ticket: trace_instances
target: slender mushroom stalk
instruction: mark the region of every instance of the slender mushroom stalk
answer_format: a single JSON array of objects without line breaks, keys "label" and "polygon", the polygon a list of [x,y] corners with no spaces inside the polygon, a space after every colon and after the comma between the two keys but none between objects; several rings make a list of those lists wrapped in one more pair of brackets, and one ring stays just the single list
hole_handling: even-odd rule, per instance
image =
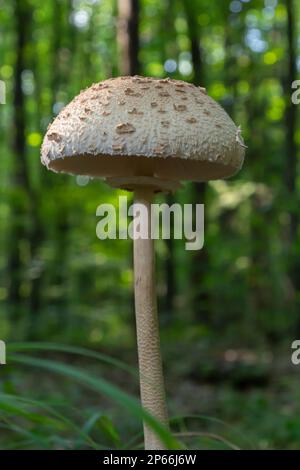
[{"label": "slender mushroom stalk", "polygon": [[[146,188],[137,188],[135,191],[135,204],[141,204],[145,207],[146,211],[141,211],[139,221],[148,228],[148,238],[143,239],[134,236],[134,273],[135,303],[137,334],[140,380],[140,389],[142,405],[148,412],[164,425],[168,425],[168,420],[160,346],[155,279],[155,263],[154,242],[151,238],[151,203],[153,195],[153,190]],[[144,423],[144,431],[145,449],[150,450],[166,449],[153,430]]]},{"label": "slender mushroom stalk", "polygon": [[[174,191],[182,180],[205,181],[228,177],[238,172],[242,165],[245,151],[240,131],[227,114],[214,100],[207,95],[205,89],[182,81],[135,76],[111,79],[95,84],[80,93],[55,119],[48,129],[43,142],[41,160],[51,171],[105,178],[111,186],[135,191],[135,203],[142,203],[147,209],[144,222],[150,227],[150,206],[153,193]],[[135,299],[142,405],[163,424],[168,424],[160,349],[154,275],[154,252],[153,241],[148,233],[148,239],[134,239]],[[144,426],[146,449],[163,449],[163,445],[150,427]]]}]

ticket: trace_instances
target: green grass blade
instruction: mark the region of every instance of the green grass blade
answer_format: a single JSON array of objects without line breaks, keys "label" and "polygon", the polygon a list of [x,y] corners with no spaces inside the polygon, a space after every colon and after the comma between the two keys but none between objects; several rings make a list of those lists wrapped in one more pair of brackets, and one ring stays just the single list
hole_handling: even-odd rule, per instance
[{"label": "green grass blade", "polygon": [[127,394],[105,380],[101,378],[92,376],[81,370],[75,367],[49,360],[32,357],[15,355],[9,354],[9,361],[45,369],[72,379],[89,388],[99,393],[102,393],[111,398],[126,408],[135,416],[142,419],[156,432],[163,442],[168,448],[173,450],[182,448],[179,442],[172,436],[170,432],[153,417],[142,408],[136,400]]}]

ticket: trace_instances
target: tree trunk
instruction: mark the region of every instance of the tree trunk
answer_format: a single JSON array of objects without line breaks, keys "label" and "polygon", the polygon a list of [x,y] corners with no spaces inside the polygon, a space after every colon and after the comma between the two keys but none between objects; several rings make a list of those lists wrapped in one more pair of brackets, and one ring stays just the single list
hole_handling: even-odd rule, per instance
[{"label": "tree trunk", "polygon": [[30,204],[30,198],[29,177],[26,160],[26,150],[25,135],[26,121],[25,102],[22,87],[22,73],[25,68],[25,47],[30,19],[30,11],[26,0],[15,0],[14,5],[14,13],[16,28],[16,38],[15,49],[16,57],[14,78],[13,99],[13,139],[12,144],[14,155],[14,165],[12,179],[12,185],[14,197],[11,202],[11,224],[9,240],[8,267],[9,286],[8,287],[8,300],[10,305],[11,317],[13,322],[18,320],[22,314],[22,300],[21,290],[22,284],[25,279],[25,268],[21,253],[23,241],[28,240],[28,229],[29,219],[27,221]]},{"label": "tree trunk", "polygon": [[135,75],[139,73],[140,65],[138,56],[139,48],[139,0],[118,0],[118,23],[117,38],[120,54],[120,71],[121,75]]},{"label": "tree trunk", "polygon": [[[296,62],[295,39],[295,32],[293,0],[287,0],[286,4],[287,12],[287,40],[288,66],[285,86],[287,99],[286,112],[286,145],[287,155],[286,178],[286,185],[291,201],[296,199],[296,188],[297,166],[297,146],[295,141],[296,121],[296,105],[293,104],[291,100],[291,86],[293,81],[296,80]],[[298,222],[298,206],[291,210],[290,218],[290,242],[292,245],[295,241],[297,236]]]},{"label": "tree trunk", "polygon": [[[192,302],[192,310],[196,318],[206,322],[209,320],[209,314],[208,310],[209,300],[209,296],[206,288],[205,287],[205,274],[208,269],[208,255],[207,251],[204,247],[203,249],[196,251],[193,257],[191,268]],[[186,0],[184,4],[188,28],[188,32],[191,45],[191,51],[194,74],[193,84],[204,86],[203,65],[202,51],[200,44],[200,34],[199,27],[197,23],[197,12],[195,6],[195,2],[192,0]],[[207,196],[207,187],[206,183],[194,183],[192,187],[192,196],[194,203],[198,203],[205,204]]]},{"label": "tree trunk", "polygon": [[286,79],[285,80],[286,110],[285,114],[286,132],[286,187],[288,195],[288,203],[291,207],[290,212],[290,222],[287,242],[290,262],[288,268],[289,275],[294,292],[295,304],[296,326],[296,331],[300,332],[299,304],[298,295],[300,288],[300,257],[295,246],[297,242],[299,219],[298,208],[299,204],[299,200],[296,183],[297,179],[297,145],[295,136],[297,127],[297,110],[296,106],[291,99],[291,86],[293,81],[297,79],[297,69],[296,62],[297,58],[296,49],[296,39],[295,30],[296,26],[295,13],[295,5],[293,0],[287,0],[286,4],[287,14],[287,55],[288,59]]},{"label": "tree trunk", "polygon": [[[39,212],[39,208],[34,202],[39,199],[35,196],[32,207],[32,219],[33,223],[30,240],[31,240],[31,262],[36,273],[31,281],[31,287],[29,299],[29,316],[26,336],[28,340],[36,340],[39,335],[38,328],[42,311],[42,302],[43,270],[38,268],[41,266],[40,252],[45,236],[45,231],[41,214]],[[54,0],[52,12],[52,35],[53,39],[52,44],[52,63],[50,79],[52,96],[50,115],[52,115],[58,89],[61,79],[61,74],[59,58],[59,52],[61,47],[62,29],[62,5],[60,1]],[[65,232],[58,229],[57,240],[55,267],[59,260],[60,269],[55,271],[53,276],[56,284],[62,285],[64,281],[63,276],[66,257],[66,243],[64,243]],[[48,172],[41,171],[40,188],[46,188],[50,189],[52,178]],[[64,307],[65,299],[62,300],[63,306],[59,304],[56,309],[58,312],[58,318],[60,323],[65,322],[65,317],[62,312],[66,310]],[[55,225],[59,226],[61,217],[60,214],[62,208],[58,207],[59,216],[56,215]],[[64,246],[64,250],[61,249],[61,242]],[[62,179],[67,180],[62,175]]]}]

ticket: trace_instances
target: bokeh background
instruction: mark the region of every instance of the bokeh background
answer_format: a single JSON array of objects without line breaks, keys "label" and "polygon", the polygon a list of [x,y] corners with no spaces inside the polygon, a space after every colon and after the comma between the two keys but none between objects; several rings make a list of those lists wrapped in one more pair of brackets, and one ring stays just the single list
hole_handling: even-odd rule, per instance
[{"label": "bokeh background", "polygon": [[[300,77],[300,3],[294,0],[33,0],[0,0],[0,78],[6,85],[6,104],[0,104],[0,338],[6,341],[12,355],[0,371],[0,448],[137,448],[142,442],[140,419],[118,398],[115,388],[110,394],[86,390],[83,374],[75,380],[69,368],[109,382],[122,391],[138,397],[137,364],[132,283],[132,240],[98,240],[96,236],[96,207],[103,202],[117,203],[121,191],[113,191],[100,181],[50,173],[40,163],[40,145],[48,124],[81,89],[111,76],[136,74],[185,80],[206,87],[210,95],[222,104],[242,130],[248,148],[243,170],[231,180],[186,185],[173,197],[167,196],[167,201],[205,203],[205,245],[203,251],[185,251],[184,240],[159,241],[156,245],[160,323],[167,392],[173,428],[189,448],[300,449],[300,368],[291,364],[291,342],[300,337],[300,315],[299,177],[298,164],[300,145],[299,108],[291,102],[292,82]],[[115,363],[104,364],[109,356],[119,360],[133,370],[122,369]],[[89,358],[87,351],[95,351],[105,356]],[[58,376],[59,366],[67,368]]]}]

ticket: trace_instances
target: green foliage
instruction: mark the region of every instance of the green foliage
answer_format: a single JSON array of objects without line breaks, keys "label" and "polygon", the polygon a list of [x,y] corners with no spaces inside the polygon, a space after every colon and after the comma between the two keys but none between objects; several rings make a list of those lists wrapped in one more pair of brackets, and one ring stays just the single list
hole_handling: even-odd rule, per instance
[{"label": "green foliage", "polygon": [[[247,147],[244,169],[232,180],[210,182],[202,189],[189,183],[176,193],[175,200],[181,203],[204,202],[206,215],[205,246],[201,253],[186,252],[182,241],[157,242],[157,277],[163,349],[171,414],[176,416],[182,407],[189,416],[209,414],[236,425],[240,431],[233,433],[215,422],[187,418],[180,424],[175,420],[174,427],[187,445],[202,448],[298,448],[300,427],[294,371],[290,369],[290,345],[299,332],[300,271],[299,216],[299,107],[291,107],[291,77],[299,78],[299,1],[140,0],[139,30],[140,42],[139,58],[141,74],[185,80],[204,86],[242,128]],[[95,234],[97,205],[104,202],[116,203],[121,191],[113,191],[100,181],[49,173],[40,163],[40,145],[48,124],[81,89],[93,83],[121,73],[118,39],[118,13],[115,1],[0,0],[0,78],[7,87],[6,104],[0,107],[0,339],[7,341],[16,363],[1,368],[0,446],[4,448],[138,448],[142,441],[140,419],[144,414],[132,397],[137,395],[135,344],[132,283],[132,246],[129,240],[98,241]],[[40,355],[29,358],[18,354],[29,351]],[[94,361],[101,361],[101,371],[95,370]],[[208,396],[202,407],[202,389]],[[170,436],[160,429],[171,447]],[[61,375],[56,387],[53,376]],[[95,402],[95,393],[105,397]],[[282,375],[287,383],[280,386]],[[105,401],[110,394],[114,402]]]},{"label": "green foliage", "polygon": [[[84,447],[103,448],[103,446],[97,444],[88,436],[97,428],[111,445],[117,448],[121,444],[119,434],[108,416],[99,411],[93,413],[80,426],[57,411],[45,402],[26,398],[15,394],[0,394],[1,401],[0,408],[2,414],[2,420],[4,428],[32,439],[27,444],[43,448],[47,436],[55,431],[54,441],[48,441],[47,448],[52,448],[61,445],[66,448],[72,444],[72,448]],[[105,396],[123,407],[129,414],[144,421],[155,430],[167,447],[171,449],[180,449],[180,445],[167,429],[166,429],[144,410],[140,406],[137,400],[102,378],[73,366],[56,361],[23,355],[10,353],[8,359],[10,364],[19,364],[43,369],[49,372],[62,375],[66,379],[72,379],[82,387],[86,387]],[[112,365],[123,368],[127,373],[129,368],[120,362],[106,356],[82,349],[52,344],[15,344],[10,349],[15,350],[56,351],[79,354],[83,354],[88,357]],[[56,433],[75,432],[75,439],[70,442],[70,437],[57,437]],[[13,421],[14,416],[19,421],[20,419],[30,424],[29,428],[18,425]],[[39,413],[31,411],[31,407],[39,409]],[[39,414],[45,411],[45,415]]]}]

